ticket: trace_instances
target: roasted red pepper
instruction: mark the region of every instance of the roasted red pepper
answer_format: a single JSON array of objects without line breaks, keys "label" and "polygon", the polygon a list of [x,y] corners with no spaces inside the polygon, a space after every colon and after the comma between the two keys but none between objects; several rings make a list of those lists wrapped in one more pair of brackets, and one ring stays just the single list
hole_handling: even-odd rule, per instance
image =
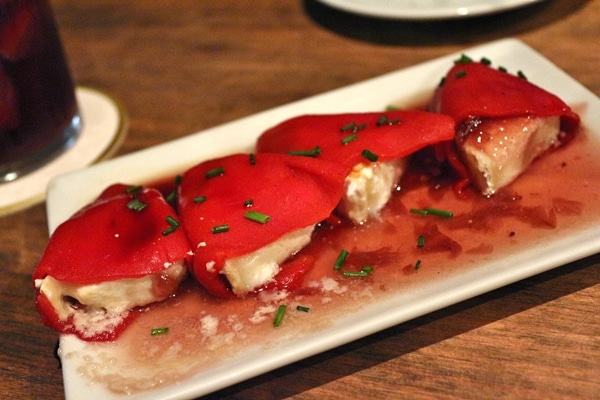
[{"label": "roasted red pepper", "polygon": [[[179,186],[179,208],[182,225],[195,252],[193,266],[193,272],[197,279],[211,294],[222,297],[234,296],[231,289],[221,272],[227,260],[254,252],[276,241],[287,234],[320,222],[327,218],[340,200],[346,171],[338,164],[307,157],[263,153],[255,155],[237,154],[204,162],[186,172]],[[277,287],[294,285],[297,280],[302,278],[307,267],[306,262],[295,262],[289,265],[294,271],[285,266],[275,279],[283,279]],[[245,216],[250,211],[254,211],[270,219],[262,224]]]},{"label": "roasted red pepper", "polygon": [[[563,145],[574,136],[580,126],[580,118],[568,105],[555,95],[527,81],[523,75],[517,76],[492,67],[487,63],[471,61],[468,57],[462,57],[448,72],[435,92],[430,108],[433,111],[453,117],[456,125],[457,141],[462,141],[464,133],[460,133],[475,120],[508,119],[522,117],[544,118],[549,117],[560,117],[560,128],[563,133],[557,137]],[[459,156],[454,143],[446,143],[437,147],[439,152],[458,176],[454,190],[459,194],[464,194],[463,190],[471,183],[471,175]]]},{"label": "roasted red pepper", "polygon": [[[33,276],[36,293],[36,304],[45,324],[63,333],[74,333],[86,340],[110,340],[116,338],[126,322],[127,318],[112,327],[91,334],[85,331],[86,326],[74,324],[73,315],[60,319],[51,301],[67,302],[73,310],[85,311],[86,304],[81,304],[75,299],[51,299],[55,292],[44,293],[39,287],[48,276],[59,283],[61,288],[89,286],[110,282],[125,282],[154,275],[156,280],[149,293],[158,300],[167,297],[184,277],[166,275],[168,268],[182,262],[186,265],[191,257],[191,248],[182,230],[177,228],[174,211],[157,190],[118,184],[107,188],[96,201],[82,209],[58,227],[52,235]],[[136,314],[130,311],[128,318]],[[132,293],[122,293],[126,297]]]},{"label": "roasted red pepper", "polygon": [[432,104],[432,111],[451,116],[457,125],[470,117],[493,118],[527,116],[542,117],[561,116],[561,129],[570,136],[579,128],[580,118],[571,108],[555,95],[535,85],[523,78],[491,67],[481,62],[458,62],[450,69],[442,83],[436,91]]},{"label": "roasted red pepper", "polygon": [[257,147],[258,152],[275,152],[308,151],[318,148],[319,158],[340,163],[348,170],[360,163],[367,163],[371,161],[362,154],[365,149],[377,156],[377,161],[389,161],[407,156],[429,145],[454,139],[454,125],[451,119],[445,116],[422,111],[390,111],[386,112],[354,113],[315,115],[304,115],[287,120],[265,131],[258,140]]}]

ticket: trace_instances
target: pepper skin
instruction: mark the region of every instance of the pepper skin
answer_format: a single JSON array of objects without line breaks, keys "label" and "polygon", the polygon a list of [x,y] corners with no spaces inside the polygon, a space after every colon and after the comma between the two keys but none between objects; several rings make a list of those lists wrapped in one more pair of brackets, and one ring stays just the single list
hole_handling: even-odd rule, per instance
[{"label": "pepper skin", "polygon": [[[232,288],[221,272],[225,266],[226,261],[258,251],[292,233],[319,223],[329,216],[341,198],[345,169],[337,164],[308,157],[262,153],[256,155],[236,154],[204,162],[184,173],[179,188],[179,208],[182,225],[195,252],[193,266],[193,272],[198,281],[213,295],[221,297],[234,297]],[[282,265],[279,273],[270,284],[278,288],[294,286],[303,276],[310,263],[294,261],[288,265]],[[270,217],[267,223],[256,222],[245,217],[247,211],[257,211]],[[228,231],[214,234],[213,227],[228,226]],[[208,177],[212,171],[219,171],[222,167],[222,173]]]},{"label": "pepper skin", "polygon": [[[285,121],[265,131],[259,138],[257,144],[257,152],[276,152],[285,153],[291,151],[312,149],[318,146],[320,150],[318,158],[339,163],[349,171],[358,164],[370,162],[361,153],[366,149],[378,156],[378,161],[389,161],[410,155],[426,146],[454,139],[454,125],[452,120],[448,117],[423,111],[413,111],[399,111],[310,115],[299,116]],[[354,134],[356,138],[344,144],[343,140]]]},{"label": "pepper skin", "polygon": [[[185,275],[185,267],[191,258],[189,242],[180,228],[166,234],[172,226],[165,219],[175,216],[175,212],[158,191],[141,187],[133,190],[128,185],[116,184],[106,189],[96,201],[83,208],[55,230],[33,274],[33,279],[36,295],[36,305],[44,323],[62,333],[73,333],[85,340],[114,340],[135,313],[135,307],[125,311],[128,316],[115,325],[92,332],[85,332],[89,327],[75,323],[71,311],[67,318],[58,318],[59,309],[55,309],[50,298],[58,293],[44,293],[40,288],[47,278],[52,278],[52,282],[58,282],[54,288],[93,288],[97,285],[116,283],[114,295],[118,301],[128,301],[129,293],[118,293],[119,282],[137,283],[146,278],[148,296],[155,301],[162,300],[171,294]],[[85,303],[66,298],[54,298],[55,304],[65,305],[65,309],[80,313],[96,312],[103,307],[96,304],[88,310]],[[183,261],[183,274],[170,272],[170,267],[177,265]],[[129,206],[133,200],[146,205],[142,210],[134,210]],[[103,293],[94,293],[99,297]]]}]

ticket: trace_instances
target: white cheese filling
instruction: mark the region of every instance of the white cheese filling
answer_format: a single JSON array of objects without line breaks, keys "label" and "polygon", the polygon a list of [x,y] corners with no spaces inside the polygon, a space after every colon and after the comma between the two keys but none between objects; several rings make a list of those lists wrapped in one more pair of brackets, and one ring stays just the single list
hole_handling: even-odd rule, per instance
[{"label": "white cheese filling", "polygon": [[231,285],[233,291],[237,296],[242,296],[272,281],[275,276],[280,272],[280,264],[306,246],[310,242],[314,224],[305,228],[300,229],[283,236],[278,240],[251,253],[227,260],[223,268],[220,273],[224,274]]},{"label": "white cheese filling", "polygon": [[381,209],[386,205],[397,186],[400,178],[406,169],[407,162],[407,158],[393,160],[384,162],[376,162],[366,165],[361,163],[356,165],[348,176],[345,181],[345,193],[337,209],[342,214],[356,224],[361,224],[365,222],[370,218],[378,216]]},{"label": "white cheese filling", "polygon": [[475,184],[484,195],[491,195],[501,188],[511,183],[530,165],[532,161],[552,146],[558,143],[560,132],[560,117],[539,118],[524,117],[501,120],[490,120],[482,123],[466,137],[463,143],[459,144],[458,148],[470,172]]},{"label": "white cheese filling", "polygon": [[36,288],[49,300],[56,312],[59,319],[66,322],[73,316],[72,322],[76,329],[86,337],[90,337],[106,331],[119,324],[134,307],[143,306],[164,299],[175,290],[186,274],[186,268],[182,261],[173,264],[161,272],[139,278],[129,278],[92,284],[77,284],[59,281],[50,276],[35,281]]}]

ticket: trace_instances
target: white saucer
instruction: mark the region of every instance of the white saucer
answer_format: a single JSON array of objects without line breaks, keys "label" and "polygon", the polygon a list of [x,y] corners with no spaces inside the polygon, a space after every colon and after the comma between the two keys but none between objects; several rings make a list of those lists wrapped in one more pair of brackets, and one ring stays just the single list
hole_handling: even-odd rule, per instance
[{"label": "white saucer", "polygon": [[54,177],[64,173],[76,170],[111,156],[121,144],[127,129],[127,116],[122,106],[108,95],[95,89],[84,87],[76,87],[76,96],[82,121],[82,130],[74,145],[59,156],[40,168],[11,182],[0,184],[0,216],[15,212],[31,206],[44,200],[47,184]]},{"label": "white saucer", "polygon": [[545,0],[317,0],[328,5],[352,13],[375,17],[393,19],[426,20],[460,18],[476,16],[505,11],[539,2]]}]

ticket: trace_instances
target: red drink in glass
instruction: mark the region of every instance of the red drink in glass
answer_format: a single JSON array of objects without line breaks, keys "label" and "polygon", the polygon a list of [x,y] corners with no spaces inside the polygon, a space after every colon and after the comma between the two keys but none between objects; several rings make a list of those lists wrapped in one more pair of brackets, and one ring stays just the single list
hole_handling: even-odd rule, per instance
[{"label": "red drink in glass", "polygon": [[81,128],[81,123],[78,113],[73,84],[66,62],[51,8],[47,0],[0,0],[0,183],[11,181],[47,162],[73,144]]}]

